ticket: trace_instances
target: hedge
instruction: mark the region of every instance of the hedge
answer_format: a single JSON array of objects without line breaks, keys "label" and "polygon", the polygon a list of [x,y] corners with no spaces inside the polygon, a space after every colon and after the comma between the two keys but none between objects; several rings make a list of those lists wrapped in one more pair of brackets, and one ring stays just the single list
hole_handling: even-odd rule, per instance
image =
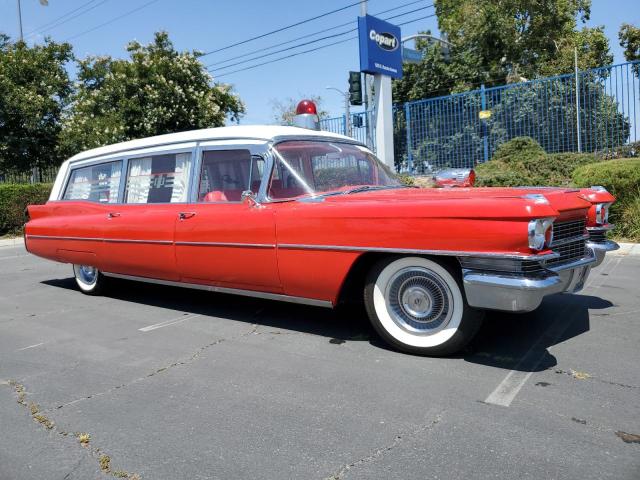
[{"label": "hedge", "polygon": [[576,186],[585,187],[596,185],[603,186],[618,199],[613,206],[610,214],[611,222],[616,224],[614,235],[634,241],[640,241],[640,158],[623,159],[611,160],[591,165],[587,165],[576,169],[573,174],[573,180]]},{"label": "hedge", "polygon": [[491,161],[487,162],[476,167],[477,185],[482,186],[572,186],[572,173],[577,167],[602,161],[600,157],[593,154],[575,153],[567,153],[547,154],[543,148],[534,140],[528,137],[517,137],[501,145],[496,151]]},{"label": "hedge", "polygon": [[48,199],[52,186],[51,184],[0,184],[0,235],[11,234],[15,234],[20,232],[24,223],[24,212],[27,205],[34,204],[44,204]]}]

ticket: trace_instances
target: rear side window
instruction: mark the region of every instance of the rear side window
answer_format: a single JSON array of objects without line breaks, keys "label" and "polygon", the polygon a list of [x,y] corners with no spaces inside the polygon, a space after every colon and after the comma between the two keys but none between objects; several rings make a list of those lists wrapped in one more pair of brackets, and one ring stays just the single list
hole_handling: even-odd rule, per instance
[{"label": "rear side window", "polygon": [[120,184],[122,165],[122,161],[111,162],[73,169],[63,197],[64,200],[84,200],[105,203],[114,203],[118,202],[118,193]]},{"label": "rear side window", "polygon": [[203,202],[229,202],[240,201],[242,192],[250,190],[256,194],[259,190],[262,173],[264,172],[264,160],[258,156],[252,156],[249,150],[212,150],[203,152],[202,165],[200,175],[198,201]]},{"label": "rear side window", "polygon": [[154,155],[149,157],[129,159],[125,196],[125,203],[183,203],[188,201],[188,189],[191,167],[191,153]]}]

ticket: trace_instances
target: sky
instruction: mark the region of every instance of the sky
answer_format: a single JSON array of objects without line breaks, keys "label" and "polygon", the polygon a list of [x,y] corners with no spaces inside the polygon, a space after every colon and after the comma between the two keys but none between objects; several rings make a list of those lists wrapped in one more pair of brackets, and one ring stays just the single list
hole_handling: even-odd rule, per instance
[{"label": "sky", "polygon": [[[356,3],[356,0],[325,0],[321,2],[281,0],[248,0],[226,1],[200,0],[49,0],[49,6],[42,6],[38,0],[22,0],[22,23],[27,43],[41,42],[46,34],[58,41],[70,41],[78,58],[93,55],[109,55],[113,57],[126,57],[125,45],[132,40],[149,43],[155,31],[166,30],[178,50],[199,50],[207,52],[237,43],[312,17]],[[277,33],[205,56],[201,60],[206,64],[214,64],[212,72],[216,81],[230,83],[245,103],[247,111],[240,123],[247,124],[274,123],[273,102],[291,98],[302,98],[306,95],[320,95],[323,107],[332,116],[342,115],[344,108],[343,96],[328,87],[348,90],[348,70],[359,70],[358,45],[355,39],[316,51],[240,72],[230,73],[235,70],[349,38],[353,33],[293,49],[294,45],[355,28],[360,7],[355,5],[333,14]],[[622,22],[640,25],[640,10],[637,0],[593,0],[589,26],[604,25],[616,63],[625,61],[616,35]],[[373,14],[389,10],[380,18],[401,15],[388,21],[397,24],[419,19],[433,14],[432,0],[368,0],[368,13]],[[0,0],[0,30],[14,38],[18,37],[17,0]],[[437,32],[437,19],[433,16],[401,26],[403,37],[426,29]],[[300,37],[308,38],[229,62],[233,58],[263,48]],[[229,64],[282,49],[288,49],[281,53],[235,66]],[[63,23],[46,26],[59,17],[77,9],[72,20]],[[338,28],[331,28],[348,22],[352,24]]]}]

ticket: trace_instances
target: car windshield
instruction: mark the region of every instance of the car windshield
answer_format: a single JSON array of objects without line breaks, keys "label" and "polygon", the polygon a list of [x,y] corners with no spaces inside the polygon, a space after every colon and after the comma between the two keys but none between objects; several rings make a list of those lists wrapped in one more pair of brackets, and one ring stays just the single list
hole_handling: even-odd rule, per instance
[{"label": "car windshield", "polygon": [[346,143],[318,141],[289,141],[278,144],[274,149],[275,161],[268,192],[271,199],[291,199],[343,193],[355,193],[371,189],[402,188],[402,185],[391,170],[379,160],[365,147]]}]

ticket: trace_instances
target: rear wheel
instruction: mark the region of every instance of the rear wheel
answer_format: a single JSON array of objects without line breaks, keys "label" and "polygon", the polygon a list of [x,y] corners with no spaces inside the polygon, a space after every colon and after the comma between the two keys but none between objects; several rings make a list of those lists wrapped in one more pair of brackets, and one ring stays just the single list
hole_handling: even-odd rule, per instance
[{"label": "rear wheel", "polygon": [[473,337],[481,325],[484,313],[470,307],[466,301],[457,271],[447,265],[422,257],[396,257],[382,260],[375,265],[368,274],[364,293],[367,312],[374,328],[383,339],[396,348],[402,351],[425,355],[447,355],[461,350]]},{"label": "rear wheel", "polygon": [[76,281],[77,284],[82,292],[89,295],[97,295],[104,291],[106,279],[102,273],[95,267],[83,265],[73,265],[73,269]]}]

